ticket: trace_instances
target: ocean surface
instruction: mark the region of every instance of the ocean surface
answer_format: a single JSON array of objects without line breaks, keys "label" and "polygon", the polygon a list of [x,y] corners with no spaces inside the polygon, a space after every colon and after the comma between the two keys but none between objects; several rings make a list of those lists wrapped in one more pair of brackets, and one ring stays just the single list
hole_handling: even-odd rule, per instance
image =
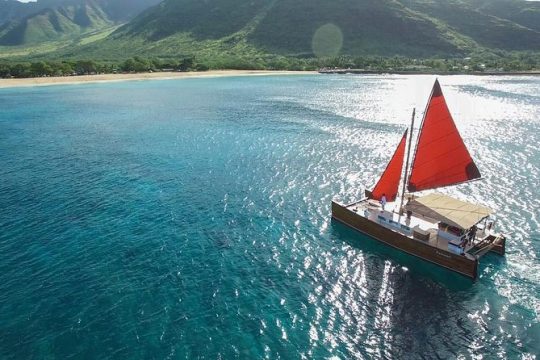
[{"label": "ocean surface", "polygon": [[451,112],[485,180],[447,189],[447,193],[491,206],[498,214],[498,228],[510,234],[506,257],[483,256],[476,282],[390,249],[331,221],[331,199],[347,201],[359,198],[378,179],[416,107],[421,116],[435,78],[431,76],[374,76],[304,75],[296,76],[230,77],[0,89],[0,359],[260,359],[445,358],[534,359],[540,355],[540,77],[440,77]]}]

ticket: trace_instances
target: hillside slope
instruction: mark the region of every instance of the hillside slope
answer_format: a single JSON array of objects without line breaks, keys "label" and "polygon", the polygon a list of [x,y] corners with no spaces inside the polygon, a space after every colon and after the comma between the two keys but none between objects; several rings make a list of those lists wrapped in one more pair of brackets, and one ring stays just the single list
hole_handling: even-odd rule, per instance
[{"label": "hillside slope", "polygon": [[[249,36],[250,41],[268,50],[286,54],[303,54],[308,55],[322,42],[334,32],[337,39],[341,38],[342,45],[341,52],[352,55],[373,54],[387,55],[404,54],[415,56],[455,53],[460,52],[459,46],[433,22],[422,14],[413,12],[398,2],[391,0],[340,0],[332,2],[321,0],[304,1],[292,0],[279,0]],[[323,28],[325,24],[331,24],[334,26]],[[318,37],[314,36],[319,29]],[[311,21],[304,21],[307,17]]]},{"label": "hillside slope", "polygon": [[[354,55],[366,54],[424,56],[463,54],[478,48],[510,50],[523,50],[540,49],[540,32],[534,24],[540,24],[540,4],[513,0],[454,0],[249,0],[166,0],[159,5],[143,13],[111,36],[108,40],[120,44],[126,41],[134,41],[140,45],[145,43],[155,51],[160,52],[159,42],[170,44],[175,36],[183,41],[187,38],[200,42],[220,39],[234,47],[240,40],[249,45],[271,53],[301,56],[312,56],[319,43],[338,41],[340,45],[339,53]],[[333,26],[325,28],[326,23]]]},{"label": "hillside slope", "polygon": [[[540,2],[529,2],[522,0],[165,0],[158,5],[149,8],[105,38],[88,44],[65,47],[50,55],[59,58],[85,57],[111,60],[139,55],[149,57],[173,57],[193,55],[206,60],[221,57],[241,57],[247,61],[267,54],[302,57],[346,55],[369,55],[421,57],[445,57],[462,56],[473,52],[522,51],[540,51]],[[0,30],[0,42],[9,38],[12,44],[28,41],[43,41],[35,33],[51,38],[113,23],[117,21],[102,3],[115,4],[117,11],[122,12],[121,2],[129,0],[84,0],[85,15],[91,20],[85,28],[74,16],[43,14],[35,26],[28,17],[24,26],[10,28],[11,33]],[[32,27],[51,31],[31,31]]]},{"label": "hillside slope", "polygon": [[[44,42],[58,40],[63,38],[70,39],[81,36],[81,34],[90,33],[127,21],[145,9],[159,2],[160,0],[43,0],[36,3],[33,9],[26,8],[26,12],[33,12],[30,16],[16,18],[23,12],[19,12],[16,17],[0,26],[0,45],[9,46],[40,44]],[[14,0],[10,0],[5,4],[11,4],[15,8],[17,4],[12,4]]]},{"label": "hillside slope", "polygon": [[[426,15],[443,22],[457,32],[473,40],[482,47],[509,50],[521,50],[540,49],[540,30],[535,30],[539,25],[529,28],[517,23],[511,19],[527,24],[529,19],[522,14],[524,1],[516,2],[517,1],[499,0],[494,2],[488,1],[440,0],[436,1],[428,0],[402,0],[403,4],[415,11]],[[536,16],[538,24],[540,24],[540,11]]]},{"label": "hillside slope", "polygon": [[517,0],[477,0],[472,3],[480,12],[495,16],[512,21],[522,26],[538,31],[540,31],[540,2]]},{"label": "hillside slope", "polygon": [[65,0],[40,0],[29,2],[23,3],[17,0],[0,0],[0,26],[4,25],[6,22],[21,19],[28,16],[35,14],[47,8],[53,8],[61,5],[67,1]]}]

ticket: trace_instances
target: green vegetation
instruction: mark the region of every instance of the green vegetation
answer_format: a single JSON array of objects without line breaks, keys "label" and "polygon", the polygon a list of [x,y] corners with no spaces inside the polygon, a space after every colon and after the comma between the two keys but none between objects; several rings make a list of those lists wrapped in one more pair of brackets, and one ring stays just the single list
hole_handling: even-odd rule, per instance
[{"label": "green vegetation", "polygon": [[0,78],[6,78],[13,77],[18,78],[37,77],[60,76],[87,75],[102,73],[115,73],[119,72],[130,73],[136,73],[154,71],[203,71],[209,69],[202,64],[196,64],[193,58],[172,59],[167,61],[154,59],[144,59],[139,57],[135,57],[122,62],[116,63],[98,62],[91,60],[65,61],[56,62],[50,61],[27,62],[15,63],[0,63]]},{"label": "green vegetation", "polygon": [[[313,57],[317,41],[324,43],[324,38],[318,40],[313,37],[321,27],[331,24],[341,32],[343,42],[339,53],[354,56],[379,55],[383,56],[432,57],[462,57],[479,50],[525,51],[540,48],[540,31],[524,26],[525,22],[513,15],[520,23],[505,18],[483,13],[480,7],[485,4],[479,0],[311,0],[255,0],[251,1],[231,0],[165,0],[161,4],[146,11],[93,48],[78,49],[83,53],[103,55],[112,47],[135,43],[134,54],[142,55],[141,51],[159,55],[167,51],[169,46],[181,43],[184,53],[198,54],[200,42],[217,44],[226,50],[241,44],[254,48],[261,52],[299,57]],[[498,0],[505,6],[511,3],[511,7],[518,11],[530,8],[540,9],[540,3],[531,4],[524,1]],[[540,24],[540,12],[532,14]],[[495,11],[499,7],[489,6],[490,11]]]},{"label": "green vegetation", "polygon": [[530,52],[518,53],[513,53],[502,53],[497,56],[490,53],[486,54],[476,54],[471,57],[447,59],[432,58],[426,59],[414,59],[402,57],[357,57],[353,58],[344,56],[326,60],[324,67],[328,68],[347,69],[347,68],[381,72],[403,72],[438,73],[442,72],[447,73],[481,73],[486,72],[490,73],[505,72],[523,72],[540,71],[540,54]]},{"label": "green vegetation", "polygon": [[[61,3],[61,9],[41,11],[16,23],[25,31],[15,31],[15,25],[0,26],[0,39],[23,39],[21,46],[0,46],[0,61],[3,65],[2,76],[44,76],[82,73],[160,71],[166,69],[180,70],[229,69],[266,69],[311,70],[322,68],[354,68],[369,71],[461,72],[482,71],[528,71],[540,69],[540,3],[517,0],[252,0],[166,0],[146,10],[123,26],[116,24],[127,0],[47,0]],[[90,59],[94,64],[92,71],[75,65]],[[156,3],[160,0],[129,0],[142,6],[145,1]]]},{"label": "green vegetation", "polygon": [[[496,49],[515,50],[540,49],[540,32],[534,28],[529,28],[508,19],[504,13],[494,16],[488,13],[488,8],[496,11],[497,7],[485,8],[477,8],[477,1],[449,0],[439,1],[402,0],[403,4],[413,11],[421,13],[435,21],[441,22],[457,33],[472,40],[477,44],[485,48]],[[522,7],[519,2],[513,2],[513,7],[517,9]],[[540,12],[537,12],[537,21],[540,22]],[[508,5],[510,0],[503,3]],[[520,3],[527,4],[524,0]],[[540,7],[536,6],[539,11]]]},{"label": "green vegetation", "polygon": [[272,55],[263,56],[256,59],[250,59],[238,56],[223,57],[208,62],[191,57],[160,59],[156,58],[150,59],[136,56],[123,61],[111,62],[88,60],[68,61],[0,62],[0,78],[11,78],[84,75],[107,73],[132,73],[170,71],[205,71],[211,69],[242,69],[265,70],[317,70],[322,68],[331,69],[357,69],[374,72],[449,73],[464,73],[532,71],[540,71],[540,56],[533,53],[511,53],[498,57],[490,55],[458,59],[414,59],[403,57],[362,56],[358,57],[342,56],[317,59],[313,58],[305,59]]},{"label": "green vegetation", "polygon": [[143,10],[158,3],[158,0],[52,0],[24,3],[12,0],[0,0],[0,12],[4,11],[0,17],[0,45],[7,46],[24,46],[40,44],[62,40],[67,42],[83,36],[88,36],[129,20]]},{"label": "green vegetation", "polygon": [[104,39],[117,29],[120,26],[112,26],[101,29],[89,31],[78,36],[67,40],[60,39],[55,41],[48,41],[32,45],[8,46],[0,46],[0,59],[4,58],[11,59],[15,58],[32,60],[34,58],[39,58],[41,57],[51,59],[50,54],[68,48],[75,46],[87,45],[99,40]]},{"label": "green vegetation", "polygon": [[531,1],[513,0],[477,0],[473,3],[479,11],[502,19],[506,19],[512,21],[517,24],[540,32],[540,8],[539,4]]}]

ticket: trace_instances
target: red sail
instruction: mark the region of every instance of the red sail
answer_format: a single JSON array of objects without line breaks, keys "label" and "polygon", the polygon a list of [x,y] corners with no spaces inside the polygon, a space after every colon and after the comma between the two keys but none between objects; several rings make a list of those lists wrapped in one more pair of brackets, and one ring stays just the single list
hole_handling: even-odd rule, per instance
[{"label": "red sail", "polygon": [[481,177],[480,172],[471,157],[456,127],[448,108],[438,80],[436,79],[419,133],[415,155],[412,165],[408,186],[408,190],[412,192],[458,184]]},{"label": "red sail", "polygon": [[384,193],[387,201],[394,201],[397,195],[403,164],[407,134],[407,130],[406,130],[394,154],[381,177],[372,192],[370,198],[380,200]]}]

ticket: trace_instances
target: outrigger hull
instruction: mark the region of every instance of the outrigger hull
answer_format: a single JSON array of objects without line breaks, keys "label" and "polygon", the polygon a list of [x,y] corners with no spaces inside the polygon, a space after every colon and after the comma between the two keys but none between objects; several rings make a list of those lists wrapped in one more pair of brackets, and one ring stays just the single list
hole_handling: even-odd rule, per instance
[{"label": "outrigger hull", "polygon": [[345,205],[332,201],[332,218],[385,244],[426,261],[430,262],[475,280],[478,274],[478,257],[473,258],[466,256],[455,254],[451,252],[436,248],[419,240],[412,239],[372,221],[349,209]]}]

